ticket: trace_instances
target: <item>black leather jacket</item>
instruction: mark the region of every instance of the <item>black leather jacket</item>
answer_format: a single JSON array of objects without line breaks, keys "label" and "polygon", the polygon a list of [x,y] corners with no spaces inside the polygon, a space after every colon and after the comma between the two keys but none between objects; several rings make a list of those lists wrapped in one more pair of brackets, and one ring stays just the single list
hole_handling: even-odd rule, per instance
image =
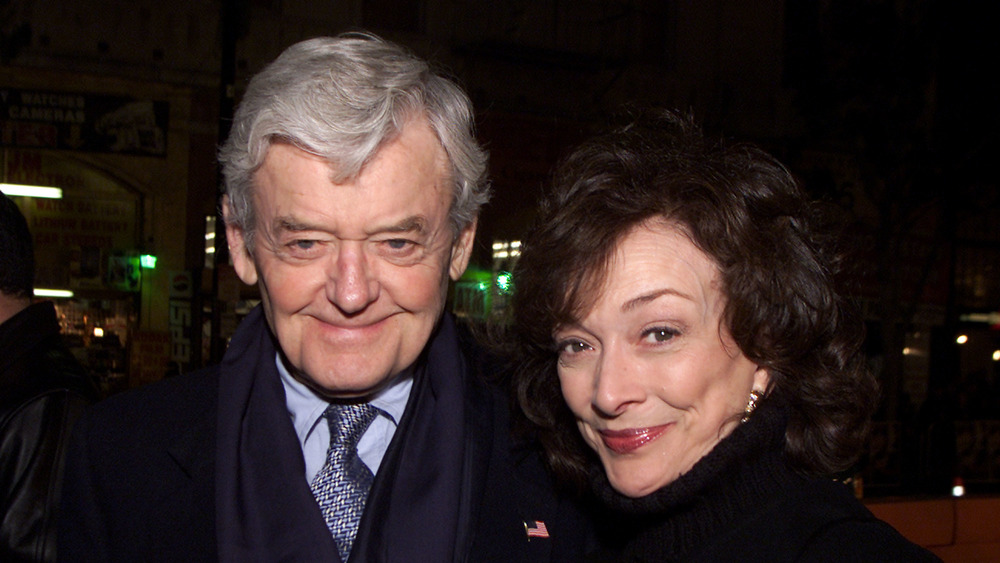
[{"label": "black leather jacket", "polygon": [[96,387],[85,371],[61,344],[58,324],[52,302],[33,304],[0,325],[0,519],[0,561],[55,561],[55,516],[62,479],[63,463],[70,427],[86,406],[97,399]]}]

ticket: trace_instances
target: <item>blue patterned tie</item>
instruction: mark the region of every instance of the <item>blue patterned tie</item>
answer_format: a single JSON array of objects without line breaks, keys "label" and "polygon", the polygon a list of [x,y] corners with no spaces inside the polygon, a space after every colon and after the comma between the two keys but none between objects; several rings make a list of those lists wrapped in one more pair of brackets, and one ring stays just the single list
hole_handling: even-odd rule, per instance
[{"label": "blue patterned tie", "polygon": [[342,561],[347,562],[373,478],[372,473],[357,455],[357,444],[361,436],[378,413],[378,409],[367,404],[331,404],[324,413],[330,428],[331,439],[326,463],[311,483],[311,488],[338,548]]}]

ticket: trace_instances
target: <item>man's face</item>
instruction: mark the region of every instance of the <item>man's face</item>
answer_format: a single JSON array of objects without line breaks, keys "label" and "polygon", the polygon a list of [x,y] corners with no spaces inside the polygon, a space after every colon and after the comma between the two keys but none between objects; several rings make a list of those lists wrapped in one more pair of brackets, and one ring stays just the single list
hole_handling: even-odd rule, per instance
[{"label": "man's face", "polygon": [[227,225],[232,258],[238,275],[247,284],[259,283],[265,314],[296,377],[322,395],[333,397],[365,396],[377,390],[418,358],[443,310],[449,277],[457,280],[467,265],[475,230],[475,222],[454,237],[447,217],[452,198],[446,153],[425,118],[412,118],[397,137],[384,145],[354,180],[334,184],[329,163],[287,144],[273,144],[255,177],[253,198],[256,214],[256,239],[252,253],[246,248],[242,230]]}]

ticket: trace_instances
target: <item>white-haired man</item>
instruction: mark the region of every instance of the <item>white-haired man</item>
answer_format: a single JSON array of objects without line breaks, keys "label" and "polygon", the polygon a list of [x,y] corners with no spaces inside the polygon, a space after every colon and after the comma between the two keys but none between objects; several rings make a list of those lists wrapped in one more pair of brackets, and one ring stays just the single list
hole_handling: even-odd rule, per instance
[{"label": "white-haired man", "polygon": [[69,463],[61,542],[83,560],[396,561],[572,560],[580,555],[585,526],[574,508],[551,493],[547,476],[529,449],[518,450],[509,436],[504,396],[483,380],[481,356],[444,311],[448,281],[459,278],[469,261],[480,206],[488,199],[485,172],[486,157],[472,135],[470,103],[459,87],[398,46],[371,36],[355,35],[308,40],[291,47],[251,81],[220,154],[225,180],[223,211],[231,255],[239,278],[260,289],[262,303],[240,324],[220,367],[111,399],[85,419]]}]

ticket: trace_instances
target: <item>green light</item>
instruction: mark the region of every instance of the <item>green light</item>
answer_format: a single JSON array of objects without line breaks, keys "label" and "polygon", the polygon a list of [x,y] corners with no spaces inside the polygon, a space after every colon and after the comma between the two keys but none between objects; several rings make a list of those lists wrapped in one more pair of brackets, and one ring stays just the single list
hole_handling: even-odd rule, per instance
[{"label": "green light", "polygon": [[501,291],[507,293],[510,289],[512,277],[509,272],[502,272],[497,275],[496,282]]},{"label": "green light", "polygon": [[147,269],[154,269],[156,266],[157,256],[145,254],[140,256],[140,264],[142,268]]}]

